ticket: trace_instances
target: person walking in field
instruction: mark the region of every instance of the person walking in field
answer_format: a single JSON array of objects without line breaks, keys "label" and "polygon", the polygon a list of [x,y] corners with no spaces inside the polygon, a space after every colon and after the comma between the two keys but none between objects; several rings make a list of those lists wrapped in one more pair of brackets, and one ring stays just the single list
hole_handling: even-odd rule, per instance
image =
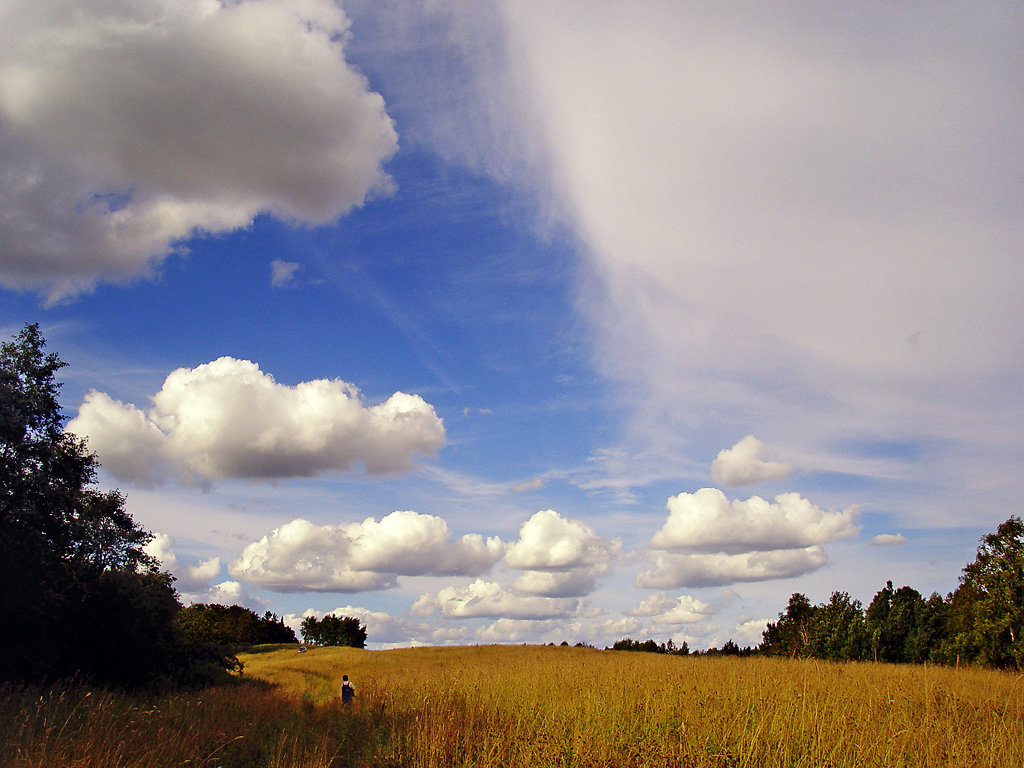
[{"label": "person walking in field", "polygon": [[342,703],[346,705],[350,704],[354,696],[355,691],[354,687],[348,678],[347,674],[343,675],[343,679],[341,687],[341,695]]}]

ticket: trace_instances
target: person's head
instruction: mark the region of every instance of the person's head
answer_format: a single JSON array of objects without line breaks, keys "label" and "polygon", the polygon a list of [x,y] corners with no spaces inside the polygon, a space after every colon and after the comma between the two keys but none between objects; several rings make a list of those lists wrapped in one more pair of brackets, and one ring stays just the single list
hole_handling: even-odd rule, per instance
[{"label": "person's head", "polygon": [[347,674],[344,674],[343,677],[343,681],[348,681],[348,677]]}]

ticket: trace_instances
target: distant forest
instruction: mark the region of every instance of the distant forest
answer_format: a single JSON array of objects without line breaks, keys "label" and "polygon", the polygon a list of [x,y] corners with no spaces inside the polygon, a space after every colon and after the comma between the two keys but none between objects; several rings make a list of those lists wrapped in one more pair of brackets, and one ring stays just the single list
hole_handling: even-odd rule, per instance
[{"label": "distant forest", "polygon": [[[855,661],[866,660],[894,663],[972,664],[1021,670],[1024,666],[1024,522],[1013,515],[994,532],[983,537],[975,561],[964,567],[957,589],[945,597],[935,592],[927,599],[909,585],[894,589],[891,581],[878,591],[866,609],[846,592],[833,592],[828,602],[812,605],[805,594],[794,593],[776,622],[768,622],[759,646],[741,648],[732,641],[700,653],[711,655],[761,655]],[[677,648],[672,642],[658,644],[652,639],[641,643],[625,637],[609,649],[682,655],[690,654],[686,642]]]}]

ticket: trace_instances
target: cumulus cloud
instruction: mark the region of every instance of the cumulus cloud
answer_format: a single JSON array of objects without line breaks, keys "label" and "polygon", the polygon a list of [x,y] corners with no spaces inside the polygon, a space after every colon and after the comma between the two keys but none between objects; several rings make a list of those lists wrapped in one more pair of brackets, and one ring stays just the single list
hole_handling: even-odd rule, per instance
[{"label": "cumulus cloud", "polygon": [[551,597],[576,597],[588,594],[594,589],[598,577],[606,573],[621,547],[621,539],[600,537],[590,525],[582,521],[564,518],[553,510],[543,510],[536,513],[520,527],[518,540],[509,546],[504,563],[512,569],[526,571],[511,585],[514,592]]},{"label": "cumulus cloud", "polygon": [[780,494],[772,503],[756,496],[744,501],[738,500],[730,502],[719,489],[705,488],[693,493],[682,493],[668,499],[669,517],[661,529],[654,534],[650,543],[651,549],[677,552],[733,554],[807,547],[857,535],[859,528],[855,522],[860,511],[854,505],[840,512],[823,510],[796,493]]},{"label": "cumulus cloud", "polygon": [[898,534],[880,534],[875,536],[870,540],[869,544],[873,546],[894,546],[906,543],[906,538],[901,534],[897,533]]},{"label": "cumulus cloud", "polygon": [[767,623],[773,619],[760,618],[740,622],[735,627],[732,634],[732,639],[741,646],[749,645],[754,646],[759,645],[763,638],[763,633],[766,628]]},{"label": "cumulus cloud", "polygon": [[428,616],[438,612],[446,618],[474,618],[543,619],[576,615],[582,608],[582,602],[578,599],[520,595],[504,590],[498,583],[478,579],[463,587],[450,587],[440,590],[435,596],[423,595],[410,610],[415,616]]},{"label": "cumulus cloud", "polygon": [[445,443],[444,427],[431,406],[418,396],[398,392],[379,405],[365,406],[356,387],[343,381],[319,379],[290,386],[281,385],[252,362],[225,357],[192,369],[181,368],[171,373],[153,399],[153,407],[146,412],[96,391],[89,393],[67,430],[88,439],[90,449],[97,453],[104,468],[119,480],[152,486],[171,474],[184,483],[201,483],[224,478],[275,478],[312,476],[320,472],[347,470],[361,462],[369,474],[410,470],[416,453],[432,455]]},{"label": "cumulus cloud", "polygon": [[144,551],[158,560],[163,570],[171,573],[175,578],[175,587],[182,602],[186,605],[196,603],[231,605],[243,605],[249,608],[263,610],[269,605],[267,601],[252,594],[240,582],[229,580],[213,583],[221,570],[221,559],[215,556],[189,564],[182,562],[174,550],[174,542],[168,534],[156,533],[151,541],[144,547]]},{"label": "cumulus cloud", "polygon": [[271,262],[271,285],[278,288],[287,286],[293,281],[295,273],[302,267],[299,263],[276,259]]},{"label": "cumulus cloud", "polygon": [[525,570],[545,570],[558,571],[576,567],[606,563],[621,546],[621,540],[598,537],[591,525],[581,521],[564,518],[553,510],[543,510],[536,513],[520,527],[518,540],[509,547],[505,560],[510,567]]},{"label": "cumulus cloud", "polygon": [[761,441],[749,434],[731,448],[722,450],[712,463],[712,476],[716,482],[728,486],[744,485],[773,480],[781,480],[787,478],[792,470],[792,463],[768,460],[770,453]]},{"label": "cumulus cloud", "polygon": [[485,540],[478,534],[467,534],[452,542],[448,524],[441,518],[409,511],[396,511],[377,521],[370,517],[361,522],[318,526],[306,520],[296,519],[245,547],[240,556],[228,566],[229,574],[240,580],[283,592],[307,590],[335,592],[354,592],[386,589],[395,585],[398,576],[443,575],[476,575],[487,571],[504,553],[504,544],[496,537]]},{"label": "cumulus cloud", "polygon": [[590,594],[596,587],[598,578],[606,573],[608,569],[606,565],[578,568],[562,572],[527,571],[515,579],[511,586],[512,591],[517,593],[550,597],[577,597]]},{"label": "cumulus cloud", "polygon": [[182,592],[199,592],[209,589],[212,581],[220,573],[221,563],[219,557],[212,557],[193,564],[182,563],[173,549],[173,541],[169,535],[157,532],[151,541],[144,547],[144,551],[158,560],[162,568],[175,576],[177,589]]},{"label": "cumulus cloud", "polygon": [[818,569],[828,561],[821,546],[812,546],[807,548],[752,552],[731,555],[722,553],[710,554],[677,554],[666,552],[657,553],[654,559],[655,567],[638,575],[636,581],[638,587],[656,589],[671,589],[683,587],[702,587],[794,577]]},{"label": "cumulus cloud", "polygon": [[714,607],[696,598],[686,595],[675,597],[659,592],[648,597],[635,609],[626,612],[628,616],[649,617],[657,624],[679,625],[704,621],[714,614]]},{"label": "cumulus cloud", "polygon": [[0,282],[11,287],[44,290],[52,300],[89,289],[99,280],[119,281],[149,274],[184,240],[199,232],[219,233],[246,226],[260,213],[312,224],[329,222],[391,184],[380,166],[396,152],[397,137],[381,96],[369,90],[366,79],[346,62],[343,50],[351,24],[337,3],[326,0],[252,0],[224,3],[195,0],[133,0],[100,4],[58,0],[42,4],[6,4],[0,12],[0,240]]},{"label": "cumulus cloud", "polygon": [[474,636],[477,642],[491,644],[530,643],[542,642],[544,638],[560,628],[560,624],[552,620],[546,619],[512,619],[502,618],[476,630]]},{"label": "cumulus cloud", "polygon": [[718,489],[704,488],[692,494],[684,493],[668,498],[669,516],[663,526],[652,536],[647,555],[653,559],[654,567],[639,574],[636,581],[637,586],[656,589],[718,585],[794,577],[815,570],[828,561],[821,544],[857,535],[858,507],[852,506],[840,512],[822,510],[796,493],[780,494],[772,503],[756,496],[731,502]]},{"label": "cumulus cloud", "polygon": [[471,629],[464,627],[449,627],[437,626],[405,617],[391,615],[385,612],[349,605],[345,605],[326,612],[313,609],[308,609],[301,614],[287,614],[281,620],[296,632],[297,637],[301,637],[300,628],[303,619],[309,617],[321,619],[328,615],[358,618],[366,628],[369,643],[376,647],[431,645],[441,645],[467,641]]}]

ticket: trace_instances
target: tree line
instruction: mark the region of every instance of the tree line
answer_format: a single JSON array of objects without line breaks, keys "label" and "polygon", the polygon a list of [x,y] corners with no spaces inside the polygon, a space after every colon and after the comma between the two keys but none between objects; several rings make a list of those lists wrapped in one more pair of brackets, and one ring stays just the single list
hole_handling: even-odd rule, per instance
[{"label": "tree line", "polygon": [[805,595],[795,592],[776,622],[767,624],[759,650],[763,654],[841,660],[871,660],[896,663],[976,664],[998,668],[1024,668],[1024,524],[1018,516],[1013,516],[982,538],[975,561],[964,567],[957,589],[945,597],[935,592],[927,598],[908,585],[895,589],[891,581],[878,591],[866,609],[845,592],[834,592],[827,603],[812,605]]},{"label": "tree line", "polygon": [[[740,647],[730,639],[723,646],[696,653],[704,655],[764,655],[853,661],[868,660],[893,663],[973,664],[997,668],[1024,669],[1024,521],[1014,515],[982,538],[975,561],[964,567],[957,588],[945,597],[933,592],[927,599],[909,585],[895,589],[889,580],[866,607],[845,592],[835,591],[827,602],[814,605],[803,593],[794,593],[777,621],[768,623],[758,647]],[[610,649],[682,655],[689,653],[685,642],[681,647],[648,640],[642,643],[626,638],[613,644]]]},{"label": "tree line", "polygon": [[293,630],[285,625],[282,619],[268,611],[261,617],[253,611],[238,605],[226,606],[218,604],[194,603],[180,610],[178,620],[187,637],[197,642],[213,643],[234,647],[242,647],[264,644],[289,644],[298,642]]}]

